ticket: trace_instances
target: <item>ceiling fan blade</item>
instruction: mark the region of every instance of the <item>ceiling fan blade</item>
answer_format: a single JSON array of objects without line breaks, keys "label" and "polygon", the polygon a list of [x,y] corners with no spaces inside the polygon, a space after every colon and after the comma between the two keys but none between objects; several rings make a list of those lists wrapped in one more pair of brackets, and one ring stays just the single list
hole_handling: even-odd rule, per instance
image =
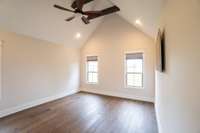
[{"label": "ceiling fan blade", "polygon": [[120,11],[120,8],[116,6],[112,6],[112,7],[107,8],[101,11],[102,13],[102,15],[106,15],[109,14]]},{"label": "ceiling fan blade", "polygon": [[82,10],[84,3],[85,0],[75,0],[76,4],[78,10],[82,11]]},{"label": "ceiling fan blade", "polygon": [[82,20],[85,24],[89,24],[90,22],[88,18],[84,16],[82,16],[81,20],[82,18]]},{"label": "ceiling fan blade", "polygon": [[103,16],[102,14],[91,14],[89,15],[88,15],[87,19],[89,20],[97,18]]},{"label": "ceiling fan blade", "polygon": [[120,11],[120,8],[116,6],[112,6],[112,7],[107,8],[100,11],[88,11],[83,13],[87,13],[85,14],[89,16],[88,17],[89,20],[99,17],[110,14],[115,12]]},{"label": "ceiling fan blade", "polygon": [[74,19],[76,17],[74,16],[67,18],[66,21],[70,21]]},{"label": "ceiling fan blade", "polygon": [[74,13],[75,13],[75,11],[68,9],[58,5],[54,5],[54,7],[62,10],[67,11]]},{"label": "ceiling fan blade", "polygon": [[[76,2],[76,0],[72,3],[71,7],[74,9],[78,8]],[[86,4],[93,1],[95,0],[84,0],[84,4]]]},{"label": "ceiling fan blade", "polygon": [[99,15],[103,13],[100,11],[86,11],[82,13],[85,15],[89,15],[87,16],[94,15]]}]

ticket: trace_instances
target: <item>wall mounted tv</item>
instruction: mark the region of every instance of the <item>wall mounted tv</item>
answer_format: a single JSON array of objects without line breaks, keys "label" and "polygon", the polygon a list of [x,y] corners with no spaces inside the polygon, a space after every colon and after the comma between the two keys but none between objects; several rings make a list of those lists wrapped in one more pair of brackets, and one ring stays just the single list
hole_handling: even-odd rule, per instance
[{"label": "wall mounted tv", "polygon": [[159,29],[157,37],[156,46],[156,69],[161,72],[164,72],[166,70],[165,66],[166,68],[165,63],[165,34],[164,30],[162,31]]}]

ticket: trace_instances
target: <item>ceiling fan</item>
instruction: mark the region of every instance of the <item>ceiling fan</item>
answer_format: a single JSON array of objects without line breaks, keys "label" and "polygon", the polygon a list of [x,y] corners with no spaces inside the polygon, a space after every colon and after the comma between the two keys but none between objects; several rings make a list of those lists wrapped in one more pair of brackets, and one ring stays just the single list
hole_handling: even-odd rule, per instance
[{"label": "ceiling fan", "polygon": [[[69,9],[58,5],[54,5],[54,7],[62,10],[70,12],[75,14],[79,14],[83,15],[81,19],[82,19],[82,20],[85,24],[89,24],[91,19],[93,19],[106,15],[116,12],[120,11],[120,8],[116,6],[115,5],[105,9],[96,11],[83,11],[83,6],[88,3],[93,1],[95,0],[74,0],[74,1],[71,6],[74,10]],[[75,17],[75,15],[73,15],[73,16],[66,19],[66,21],[70,21],[74,19]]]}]

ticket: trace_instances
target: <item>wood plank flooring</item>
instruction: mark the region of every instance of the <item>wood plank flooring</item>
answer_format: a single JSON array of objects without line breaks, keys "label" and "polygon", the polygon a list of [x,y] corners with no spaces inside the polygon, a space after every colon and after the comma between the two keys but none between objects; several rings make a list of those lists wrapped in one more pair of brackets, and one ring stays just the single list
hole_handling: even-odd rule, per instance
[{"label": "wood plank flooring", "polygon": [[75,94],[71,96],[32,108],[1,119],[0,120],[0,133],[157,133],[157,126],[153,104],[144,102],[135,101],[112,97],[98,95],[86,93],[82,93]]}]

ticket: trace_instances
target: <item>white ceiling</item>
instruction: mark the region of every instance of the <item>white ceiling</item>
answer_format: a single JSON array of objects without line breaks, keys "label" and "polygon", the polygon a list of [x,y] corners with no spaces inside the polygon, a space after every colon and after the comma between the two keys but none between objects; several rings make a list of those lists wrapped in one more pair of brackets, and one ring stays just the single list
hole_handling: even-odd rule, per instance
[{"label": "white ceiling", "polygon": [[[82,46],[88,38],[96,28],[102,19],[98,19],[94,20],[88,25],[83,24],[79,16],[71,22],[67,22],[63,21],[72,14],[70,13],[53,8],[53,4],[57,4],[69,7],[72,0],[0,0],[0,28],[6,30],[33,37],[40,39],[45,40],[59,44],[65,44],[69,46],[73,46],[78,47]],[[134,25],[135,20],[139,18],[142,21],[143,25],[142,27],[138,27],[144,32],[151,36],[155,36],[157,30],[158,22],[163,3],[164,0],[113,0],[111,1],[121,8],[119,15]],[[84,8],[88,10],[91,9],[99,9],[103,7],[107,7],[111,4],[106,0],[97,0],[89,4]],[[80,40],[76,40],[74,37],[77,32],[79,32],[82,34],[82,38]]]},{"label": "white ceiling", "polygon": [[165,0],[112,0],[114,3],[120,6],[121,12],[119,12],[119,15],[128,21],[132,24],[135,25],[135,21],[136,19],[140,19],[142,23],[142,27],[138,27],[136,24],[136,28],[137,27],[152,37],[153,37],[157,34],[157,30],[159,25],[159,20],[160,14],[164,4]]}]

